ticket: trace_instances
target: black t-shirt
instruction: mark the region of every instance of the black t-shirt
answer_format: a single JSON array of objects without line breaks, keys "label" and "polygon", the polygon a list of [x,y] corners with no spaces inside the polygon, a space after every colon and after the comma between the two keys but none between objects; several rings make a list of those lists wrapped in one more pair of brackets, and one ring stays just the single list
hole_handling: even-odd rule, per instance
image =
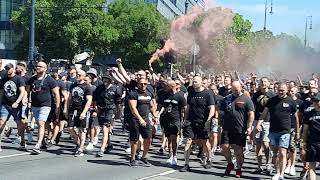
[{"label": "black t-shirt", "polygon": [[245,133],[247,129],[248,117],[248,112],[256,110],[254,108],[254,106],[252,100],[247,96],[243,94],[237,97],[231,94],[227,96],[221,101],[221,105],[220,110],[224,112],[224,114],[222,118],[223,124],[223,129],[230,132],[235,133],[243,134]]},{"label": "black t-shirt", "polygon": [[96,88],[96,89],[93,96],[94,101],[97,102],[98,107],[103,108],[110,109],[114,109],[116,108],[116,104],[119,100],[121,96],[121,93],[117,87],[118,86],[112,85],[107,89],[108,88],[104,85],[101,85]]},{"label": "black t-shirt", "polygon": [[18,98],[20,94],[20,92],[19,88],[22,87],[26,86],[25,82],[22,77],[16,75],[12,77],[11,78],[7,76],[2,79],[2,83],[1,85],[4,89],[2,104],[11,106]]},{"label": "black t-shirt", "polygon": [[304,122],[309,120],[309,115],[310,115],[309,111],[310,113],[314,108],[314,107],[311,101],[307,100],[304,100],[302,104],[301,106],[300,104],[299,111],[301,114],[302,112],[302,120],[299,121],[301,121],[300,124],[304,124]]},{"label": "black t-shirt", "polygon": [[202,123],[206,122],[207,119],[210,111],[209,106],[214,105],[215,105],[215,100],[213,94],[210,92],[211,91],[206,89],[200,92],[197,92],[193,90],[190,91],[187,98],[187,102],[189,106],[189,115],[188,119],[191,123],[193,122]]},{"label": "black t-shirt", "polygon": [[[261,114],[264,110],[267,103],[269,99],[277,95],[274,92],[270,91],[265,92],[257,91],[257,92],[253,94],[252,100],[254,104],[255,108],[255,120],[259,120]],[[269,122],[270,120],[270,115],[268,112],[267,118],[263,121],[265,122]]]},{"label": "black t-shirt", "polygon": [[[64,100],[62,95],[62,91],[66,91],[67,90],[66,83],[64,81],[60,80],[56,80],[57,84],[58,88],[59,86],[59,92],[61,101],[61,103],[63,99]],[[55,103],[53,100],[52,102],[52,106],[53,108]],[[52,96],[52,99],[54,99],[53,95],[51,92]]]},{"label": "black t-shirt", "polygon": [[292,98],[288,96],[285,98],[280,98],[279,96],[275,96],[275,97],[269,99],[267,103],[266,107],[268,107],[270,114],[270,132],[277,133],[290,133],[291,125],[291,115],[297,112],[297,106],[295,102]]},{"label": "black t-shirt", "polygon": [[69,77],[68,76],[67,81],[71,82],[71,84],[73,84],[77,82],[76,77]]},{"label": "black t-shirt", "polygon": [[31,76],[27,74],[23,75],[25,76],[21,76],[23,79],[26,85],[27,85],[28,81],[30,80]]},{"label": "black t-shirt", "polygon": [[308,124],[309,126],[309,134],[307,139],[308,141],[307,143],[313,142],[311,143],[317,142],[315,143],[320,143],[320,111],[317,111],[314,109],[309,112],[308,111],[308,116],[309,116],[308,120],[304,121],[304,124]]},{"label": "black t-shirt", "polygon": [[52,102],[51,91],[53,88],[57,87],[57,83],[51,76],[47,75],[46,75],[44,79],[38,80],[36,76],[31,77],[28,83],[28,86],[29,84],[31,90],[31,94],[32,106],[37,107],[42,107],[46,106],[47,107],[51,107]]},{"label": "black t-shirt", "polygon": [[103,83],[100,79],[97,79],[96,81],[92,83],[93,85],[97,87],[104,84]]},{"label": "black t-shirt", "polygon": [[[291,116],[291,128],[296,128],[296,119],[293,113]],[[294,100],[296,104],[297,110],[299,110],[301,105],[303,104],[303,101],[301,99],[297,99],[295,100]]]},{"label": "black t-shirt", "polygon": [[76,83],[72,84],[70,88],[71,102],[71,109],[76,110],[83,110],[87,101],[86,98],[86,96],[91,95],[92,97],[93,93],[93,88],[86,84],[81,84]]},{"label": "black t-shirt", "polygon": [[228,89],[224,86],[222,87],[220,87],[219,90],[219,95],[223,96],[224,97],[225,97],[230,94],[232,93],[231,90],[232,89]]},{"label": "black t-shirt", "polygon": [[[140,90],[136,90],[134,91],[130,91],[128,100],[137,100],[137,109],[141,117],[147,122],[149,122],[148,119],[148,118],[150,111],[150,103],[151,101],[154,97],[152,93],[147,90],[144,92],[138,91]],[[135,116],[133,116],[133,119],[137,120]]]},{"label": "black t-shirt", "polygon": [[161,103],[161,106],[165,108],[164,112],[162,114],[163,119],[164,117],[165,123],[168,123],[173,124],[181,121],[181,109],[186,106],[186,100],[182,94],[178,92],[174,94],[168,93],[164,94],[164,96],[162,99],[162,101],[159,101],[159,106]]}]

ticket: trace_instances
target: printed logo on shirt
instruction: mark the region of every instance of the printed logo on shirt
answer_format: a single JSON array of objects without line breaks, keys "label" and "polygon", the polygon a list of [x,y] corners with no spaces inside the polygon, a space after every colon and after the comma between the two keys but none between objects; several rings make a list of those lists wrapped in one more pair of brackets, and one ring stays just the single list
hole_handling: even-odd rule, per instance
[{"label": "printed logo on shirt", "polygon": [[8,97],[16,96],[17,88],[16,84],[12,81],[10,80],[8,81],[4,84],[4,87],[5,95]]},{"label": "printed logo on shirt", "polygon": [[289,104],[287,103],[283,103],[283,107],[289,107]]},{"label": "printed logo on shirt", "polygon": [[309,112],[315,108],[312,106],[311,106],[307,108],[303,111],[305,112]]},{"label": "printed logo on shirt", "polygon": [[319,120],[320,118],[320,116],[313,116],[308,119],[312,121],[315,120]]},{"label": "printed logo on shirt", "polygon": [[138,96],[138,100],[151,100],[151,96]]},{"label": "printed logo on shirt", "polygon": [[82,88],[78,87],[74,87],[72,90],[71,95],[72,93],[72,99],[74,102],[81,103],[84,99],[84,92]]}]

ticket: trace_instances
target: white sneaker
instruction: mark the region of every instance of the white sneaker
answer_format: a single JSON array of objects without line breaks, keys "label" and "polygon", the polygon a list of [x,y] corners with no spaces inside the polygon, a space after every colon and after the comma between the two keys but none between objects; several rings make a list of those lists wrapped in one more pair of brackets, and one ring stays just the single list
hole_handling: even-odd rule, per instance
[{"label": "white sneaker", "polygon": [[86,146],[85,150],[90,151],[94,149],[93,143],[89,142],[90,143]]},{"label": "white sneaker", "polygon": [[127,148],[125,150],[126,153],[131,153],[131,147]]},{"label": "white sneaker", "polygon": [[285,173],[285,174],[289,174],[291,169],[289,165],[287,168],[286,166]]},{"label": "white sneaker", "polygon": [[296,171],[294,166],[291,166],[290,170],[289,175],[294,176],[296,176]]},{"label": "white sneaker", "polygon": [[178,164],[177,159],[177,157],[175,155],[172,160],[171,166],[172,165],[176,166]]},{"label": "white sneaker", "polygon": [[275,174],[272,178],[272,180],[279,180],[280,176],[280,174]]},{"label": "white sneaker", "polygon": [[98,143],[98,137],[96,137],[98,136],[94,137],[93,144],[95,147]]},{"label": "white sneaker", "polygon": [[171,165],[172,165],[173,161],[173,157],[171,155],[170,158],[165,162],[167,163]]},{"label": "white sneaker", "polygon": [[0,152],[2,152],[2,148],[0,146]]}]

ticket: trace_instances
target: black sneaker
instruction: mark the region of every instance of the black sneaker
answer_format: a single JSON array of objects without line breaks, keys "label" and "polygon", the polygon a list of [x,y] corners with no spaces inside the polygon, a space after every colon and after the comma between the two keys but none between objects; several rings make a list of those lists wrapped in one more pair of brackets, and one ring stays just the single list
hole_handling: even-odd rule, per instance
[{"label": "black sneaker", "polygon": [[57,135],[55,140],[56,144],[59,144],[62,133],[63,132],[59,132]]},{"label": "black sneaker", "polygon": [[103,157],[104,156],[104,152],[100,150],[96,155],[96,157]]},{"label": "black sneaker", "polygon": [[190,171],[190,166],[187,164],[186,164],[178,171],[182,172],[186,172]]},{"label": "black sneaker", "polygon": [[130,167],[137,168],[138,166],[137,161],[133,160],[130,160],[129,165]]},{"label": "black sneaker", "polygon": [[50,148],[54,145],[53,144],[51,140],[48,140],[47,145],[47,146],[45,147]]},{"label": "black sneaker", "polygon": [[[259,168],[254,171],[253,170],[253,174],[262,174],[264,172],[262,168]],[[267,172],[266,171],[266,173],[267,173]]]},{"label": "black sneaker", "polygon": [[37,155],[41,153],[41,152],[40,148],[36,147],[35,146],[32,150],[32,154]]},{"label": "black sneaker", "polygon": [[143,161],[143,166],[147,167],[151,167],[151,164],[149,163],[147,158],[141,158],[142,163]]},{"label": "black sneaker", "polygon": [[75,154],[74,156],[76,157],[80,157],[84,156],[84,155],[83,151],[78,150]]},{"label": "black sneaker", "polygon": [[158,152],[159,155],[163,155],[164,153],[164,149],[161,147]]},{"label": "black sneaker", "polygon": [[204,166],[205,169],[210,169],[212,166],[212,162],[211,161],[207,161],[205,165]]},{"label": "black sneaker", "polygon": [[111,152],[112,149],[113,151],[113,145],[111,144],[112,145],[108,145],[105,150],[104,153],[106,154]]}]

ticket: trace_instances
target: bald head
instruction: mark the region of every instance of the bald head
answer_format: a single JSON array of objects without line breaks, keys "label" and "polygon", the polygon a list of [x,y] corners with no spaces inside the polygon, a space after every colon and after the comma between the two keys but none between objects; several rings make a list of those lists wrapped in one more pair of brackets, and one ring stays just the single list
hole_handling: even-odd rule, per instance
[{"label": "bald head", "polygon": [[195,76],[193,80],[193,88],[196,89],[200,89],[202,86],[202,78],[199,76]]},{"label": "bald head", "polygon": [[286,83],[281,83],[280,85],[279,83],[278,90],[278,96],[284,98],[287,96],[288,91],[288,87]]},{"label": "bald head", "polygon": [[238,96],[240,95],[242,91],[242,87],[240,82],[238,81],[233,81],[231,85],[231,88],[233,95]]},{"label": "bald head", "polygon": [[36,66],[36,73],[39,75],[46,73],[47,69],[47,64],[43,62],[38,62]]},{"label": "bald head", "polygon": [[80,69],[77,69],[77,73],[76,78],[79,84],[80,82],[81,84],[82,80],[83,82],[86,75],[86,72]]}]

